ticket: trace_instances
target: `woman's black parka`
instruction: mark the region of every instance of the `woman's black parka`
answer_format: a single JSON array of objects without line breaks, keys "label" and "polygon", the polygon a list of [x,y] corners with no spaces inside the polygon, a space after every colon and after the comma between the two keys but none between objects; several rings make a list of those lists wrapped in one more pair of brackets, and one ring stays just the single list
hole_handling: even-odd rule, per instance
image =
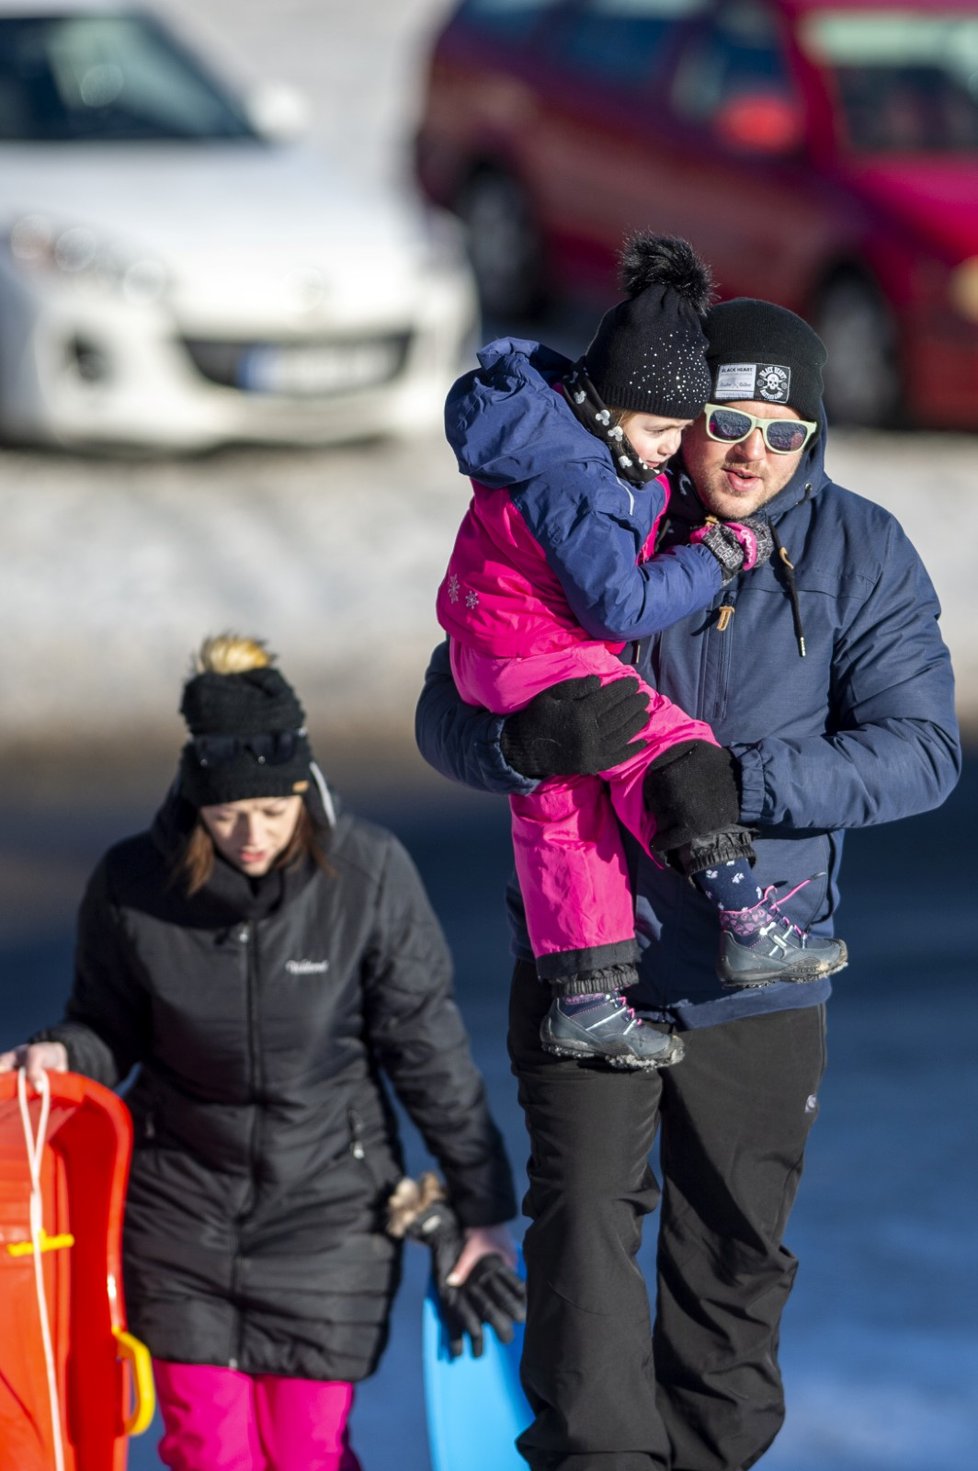
[{"label": "woman's black parka", "polygon": [[38,1036],[67,1044],[70,1067],[113,1087],[141,1064],[128,1096],[136,1133],[125,1225],[126,1298],[130,1324],[158,1358],[298,1377],[355,1381],[373,1372],[383,1347],[399,1265],[398,1248],[383,1234],[383,1204],[403,1172],[394,1117],[380,1076],[385,1073],[441,1168],[464,1225],[494,1225],[515,1215],[511,1175],[451,991],[450,960],[443,936],[409,856],[391,833],[343,813],[324,841],[329,873],[310,861],[255,882],[219,858],[207,886],[191,899],[171,875],[193,810],[172,794],[151,829],[111,848],[90,879],[80,912],[75,985],[63,1022]]}]

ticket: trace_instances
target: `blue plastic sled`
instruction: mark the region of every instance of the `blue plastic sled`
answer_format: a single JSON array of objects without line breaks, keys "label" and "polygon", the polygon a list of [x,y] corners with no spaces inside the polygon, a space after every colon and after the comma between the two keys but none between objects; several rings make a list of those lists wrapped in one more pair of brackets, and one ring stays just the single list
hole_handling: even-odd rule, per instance
[{"label": "blue plastic sled", "polygon": [[526,1463],[515,1448],[515,1441],[533,1418],[520,1383],[518,1369],[524,1331],[518,1325],[512,1344],[503,1345],[491,1329],[486,1329],[483,1355],[476,1360],[468,1350],[462,1358],[450,1359],[433,1292],[430,1288],[424,1302],[422,1339],[427,1426],[432,1471],[526,1471]]}]

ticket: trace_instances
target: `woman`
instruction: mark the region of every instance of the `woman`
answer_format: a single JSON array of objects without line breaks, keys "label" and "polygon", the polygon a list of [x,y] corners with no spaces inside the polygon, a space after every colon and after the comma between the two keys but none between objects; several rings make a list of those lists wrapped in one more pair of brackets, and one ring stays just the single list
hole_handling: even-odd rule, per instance
[{"label": "woman", "polygon": [[395,1120],[379,1074],[383,1071],[442,1169],[463,1239],[451,1280],[463,1281],[477,1261],[508,1279],[515,1252],[504,1222],[516,1213],[510,1172],[450,989],[450,964],[444,939],[408,855],[391,833],[336,810],[312,756],[298,699],[260,642],[228,636],[205,641],[180,706],[190,732],[174,784],[151,828],[112,847],[92,875],[80,912],[74,987],[62,1022],[0,1057],[0,1070],[72,1069],[115,1087],[139,1064],[128,1098],[136,1136],[124,1235],[127,1307],[132,1328],[151,1348],[164,1427],[160,1457],[176,1471],[358,1471],[346,1431],[354,1384],[374,1371],[384,1346],[399,1273],[399,1245],[385,1233],[385,1204],[404,1173]]}]

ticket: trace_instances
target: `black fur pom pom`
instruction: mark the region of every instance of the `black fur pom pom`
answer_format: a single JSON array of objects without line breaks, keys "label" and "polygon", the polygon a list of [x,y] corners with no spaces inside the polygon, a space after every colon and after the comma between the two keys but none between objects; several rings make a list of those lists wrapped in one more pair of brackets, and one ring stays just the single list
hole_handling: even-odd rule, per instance
[{"label": "black fur pom pom", "polygon": [[657,235],[647,232],[640,232],[626,239],[620,255],[620,279],[622,288],[629,297],[635,297],[645,290],[656,285],[668,287],[686,300],[695,311],[702,315],[710,306],[713,293],[713,283],[710,269],[696,254],[688,242],[678,237]]}]

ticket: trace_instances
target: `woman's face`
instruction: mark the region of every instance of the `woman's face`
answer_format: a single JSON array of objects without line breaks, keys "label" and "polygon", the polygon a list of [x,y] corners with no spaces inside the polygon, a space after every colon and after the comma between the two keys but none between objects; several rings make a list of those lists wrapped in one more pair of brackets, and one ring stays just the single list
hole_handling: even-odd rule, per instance
[{"label": "woman's face", "polygon": [[682,432],[692,420],[670,419],[644,412],[631,412],[623,415],[620,421],[621,427],[637,454],[653,470],[660,470],[678,450]]},{"label": "woman's face", "polygon": [[301,796],[247,799],[200,808],[200,816],[218,851],[230,862],[249,876],[256,877],[266,874],[291,840],[297,824],[302,804]]}]

